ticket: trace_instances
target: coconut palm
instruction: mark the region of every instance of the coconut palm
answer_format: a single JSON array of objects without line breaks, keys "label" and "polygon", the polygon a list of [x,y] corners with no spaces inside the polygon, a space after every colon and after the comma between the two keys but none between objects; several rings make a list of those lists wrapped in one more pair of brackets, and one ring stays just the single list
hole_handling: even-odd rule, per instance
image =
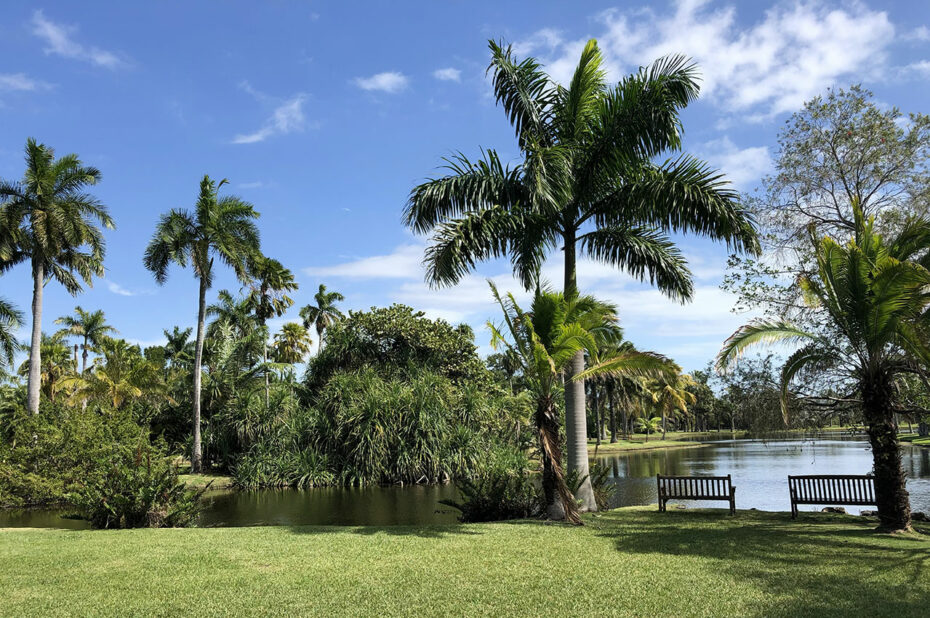
[{"label": "coconut palm", "polygon": [[658,431],[662,428],[662,417],[655,416],[650,418],[641,417],[636,419],[637,428],[645,433],[645,441],[648,442],[648,437],[650,433],[654,433]]},{"label": "coconut palm", "polygon": [[[492,295],[504,314],[504,326],[487,323],[492,335],[491,345],[496,349],[501,347],[513,352],[520,362],[525,383],[535,399],[534,424],[536,428],[543,468],[543,484],[548,516],[579,523],[578,506],[566,484],[562,466],[562,450],[559,438],[559,415],[556,399],[562,388],[563,374],[579,350],[597,359],[599,334],[615,322],[615,307],[586,296],[567,297],[558,293],[538,291],[534,298],[530,312],[523,311],[510,293],[503,298],[491,282]],[[649,353],[628,352],[608,358],[598,358],[594,366],[574,377],[578,380],[597,375],[654,375],[663,371],[668,359]]]},{"label": "coconut palm", "polygon": [[[292,273],[277,260],[259,255],[252,258],[249,264],[249,271],[252,278],[249,297],[253,311],[261,326],[265,327],[268,319],[282,316],[294,302],[286,293],[297,290],[298,286]],[[269,407],[270,395],[269,374],[266,367],[265,374],[265,407]],[[268,364],[267,337],[263,346],[263,363]]]},{"label": "coconut palm", "polygon": [[330,325],[344,318],[343,313],[336,307],[336,303],[344,301],[344,296],[340,293],[333,291],[328,293],[324,284],[320,284],[318,292],[314,296],[316,305],[306,305],[300,311],[300,315],[306,328],[315,327],[321,348],[324,341],[324,332]]},{"label": "coconut palm", "polygon": [[310,352],[312,341],[308,329],[300,324],[288,322],[283,325],[281,331],[274,336],[274,357],[276,362],[290,364],[301,363]]},{"label": "coconut palm", "polygon": [[73,316],[62,316],[54,322],[65,326],[64,333],[81,337],[83,341],[82,346],[82,365],[81,372],[84,373],[87,369],[89,350],[98,346],[111,333],[117,333],[116,329],[107,324],[102,309],[88,312],[77,306]]},{"label": "coconut palm", "polygon": [[86,192],[86,188],[97,183],[102,176],[98,169],[83,165],[76,155],[69,154],[57,159],[53,149],[30,139],[26,143],[26,171],[21,181],[0,181],[0,273],[26,261],[30,264],[33,284],[32,315],[32,330],[30,346],[30,372],[28,378],[28,409],[34,414],[38,414],[40,382],[43,290],[47,281],[53,279],[62,284],[69,293],[76,295],[82,289],[81,281],[91,285],[93,275],[102,276],[105,245],[100,226],[113,230],[114,225],[104,206]]},{"label": "coconut palm", "polygon": [[144,264],[154,275],[157,282],[162,285],[167,279],[169,267],[173,262],[185,268],[189,262],[199,283],[197,331],[193,375],[193,426],[192,471],[200,472],[202,463],[201,436],[201,373],[205,332],[206,292],[213,284],[215,260],[232,268],[242,283],[248,282],[248,260],[259,253],[259,234],[254,220],[259,216],[251,204],[233,196],[219,197],[217,192],[227,181],[215,182],[205,174],[200,184],[200,193],[193,212],[179,209],[172,210],[161,217],[154,234],[145,251]]},{"label": "coconut palm", "polygon": [[0,297],[0,369],[5,365],[10,366],[13,362],[15,352],[20,349],[20,345],[16,338],[16,332],[20,327],[23,322],[24,317],[22,313],[11,304],[4,299]]},{"label": "coconut palm", "polygon": [[167,395],[167,387],[157,367],[152,363],[144,358],[138,346],[130,344],[124,340],[105,337],[96,343],[102,355],[100,362],[95,361],[91,371],[64,378],[61,382],[61,389],[73,389],[72,400],[77,401],[96,400],[106,402],[115,409],[120,409],[126,404],[148,397]]},{"label": "coconut palm", "polygon": [[673,370],[665,378],[650,382],[647,387],[653,405],[661,414],[662,439],[666,439],[668,415],[687,414],[689,405],[693,405],[696,401],[695,395],[687,390],[689,386],[693,386],[694,382],[690,375],[681,373],[681,368],[676,365]]},{"label": "coconut palm", "polygon": [[909,219],[894,237],[886,240],[875,231],[873,218],[866,219],[858,205],[853,203],[855,235],[844,245],[829,237],[817,238],[815,229],[811,227],[811,239],[817,266],[816,274],[799,280],[806,301],[829,328],[829,335],[808,331],[783,320],[758,319],[740,328],[724,344],[717,358],[718,371],[728,369],[745,349],[755,344],[779,341],[801,344],[800,348],[789,356],[782,370],[781,408],[787,425],[789,416],[789,384],[795,376],[829,372],[849,385],[849,392],[834,396],[808,396],[803,399],[813,405],[854,404],[861,406],[872,449],[877,506],[882,530],[902,530],[910,527],[910,505],[897,437],[895,414],[902,411],[897,382],[909,372],[923,376],[930,361],[930,348],[926,345],[930,334],[930,219]]},{"label": "coconut palm", "polygon": [[[518,62],[510,49],[491,42],[493,85],[497,102],[502,105],[515,130],[523,160],[515,166],[504,165],[496,151],[488,149],[474,162],[461,153],[446,160],[448,173],[413,188],[404,212],[405,223],[417,232],[434,234],[425,259],[428,282],[437,285],[454,285],[480,261],[509,255],[515,273],[527,289],[534,287],[541,264],[552,252],[561,249],[564,262],[564,295],[577,295],[576,261],[578,254],[622,269],[638,279],[648,279],[669,297],[684,301],[691,298],[693,285],[685,260],[668,235],[672,232],[690,232],[725,241],[734,251],[759,249],[753,222],[721,175],[697,159],[684,155],[656,164],[661,153],[680,149],[682,128],[679,111],[698,96],[697,67],[679,55],[660,59],[610,87],[606,82],[602,56],[593,39],[585,47],[570,83],[558,86],[532,57]],[[575,380],[566,392],[569,469],[588,477],[584,385]],[[594,492],[586,479],[577,494],[589,508],[595,508]],[[578,374],[585,366],[581,352],[573,361],[569,373]]]}]

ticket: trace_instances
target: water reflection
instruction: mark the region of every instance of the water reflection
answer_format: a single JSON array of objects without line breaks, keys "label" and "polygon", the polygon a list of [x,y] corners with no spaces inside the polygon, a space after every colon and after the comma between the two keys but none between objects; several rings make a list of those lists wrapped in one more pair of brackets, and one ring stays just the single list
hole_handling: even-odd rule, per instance
[{"label": "water reflection", "polygon": [[[814,441],[787,440],[763,441],[736,440],[715,442],[702,447],[636,452],[612,456],[599,455],[598,460],[610,468],[610,477],[617,488],[613,506],[645,505],[657,503],[655,475],[660,473],[682,475],[733,475],[738,509],[789,511],[787,474],[864,474],[870,472],[872,459],[867,443],[861,439],[851,440],[826,439]],[[267,490],[243,492],[213,492],[200,524],[209,526],[290,525],[423,525],[456,522],[456,510],[439,504],[441,499],[456,498],[454,486],[427,486],[348,488],[330,488],[307,490]],[[930,512],[930,449],[903,445],[903,463],[914,510]],[[62,518],[62,512],[48,510],[0,511],[0,527],[35,527],[88,528],[87,522]],[[722,507],[724,503],[690,503],[694,506]]]}]

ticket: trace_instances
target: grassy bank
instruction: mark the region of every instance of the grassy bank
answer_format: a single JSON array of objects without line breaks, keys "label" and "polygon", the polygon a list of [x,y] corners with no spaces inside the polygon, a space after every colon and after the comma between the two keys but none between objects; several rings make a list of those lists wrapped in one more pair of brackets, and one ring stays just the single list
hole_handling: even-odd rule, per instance
[{"label": "grassy bank", "polygon": [[913,434],[909,434],[899,435],[899,440],[903,442],[907,442],[919,446],[930,447],[930,437],[921,437],[915,433]]},{"label": "grassy bank", "polygon": [[178,479],[191,489],[200,489],[205,487],[210,484],[210,490],[223,489],[228,489],[233,487],[233,479],[231,476],[205,473],[203,474],[180,474]]},{"label": "grassy bank", "polygon": [[[665,440],[660,433],[650,435],[648,441],[644,434],[635,434],[629,439],[621,439],[614,443],[603,441],[597,448],[598,454],[605,454],[630,451],[701,446],[703,443],[697,440],[742,438],[746,436],[746,432],[740,431],[733,433],[726,431],[722,432],[667,432]],[[588,452],[593,455],[596,444],[594,440],[588,440]]]},{"label": "grassy bank", "polygon": [[533,522],[434,527],[274,527],[120,531],[0,530],[0,615],[178,614],[327,615],[547,615],[570,614],[635,615],[926,616],[930,587],[930,539],[916,535],[893,537],[870,532],[875,522],[850,516],[807,515],[794,522],[785,514],[742,512],[732,518],[720,511],[680,511],[659,514],[652,508],[624,509],[586,518],[588,525],[579,528]]}]

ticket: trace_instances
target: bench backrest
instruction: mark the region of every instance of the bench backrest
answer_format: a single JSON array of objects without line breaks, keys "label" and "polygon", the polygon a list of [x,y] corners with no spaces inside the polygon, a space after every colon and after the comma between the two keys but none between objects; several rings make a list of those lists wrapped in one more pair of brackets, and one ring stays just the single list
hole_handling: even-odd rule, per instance
[{"label": "bench backrest", "polygon": [[793,476],[789,475],[788,480],[792,498],[795,503],[820,504],[871,505],[876,504],[874,494],[874,478],[870,475],[815,475]]},{"label": "bench backrest", "polygon": [[667,497],[676,498],[711,499],[730,499],[732,485],[730,476],[703,476],[699,477],[677,476],[668,476],[658,475],[659,491]]}]

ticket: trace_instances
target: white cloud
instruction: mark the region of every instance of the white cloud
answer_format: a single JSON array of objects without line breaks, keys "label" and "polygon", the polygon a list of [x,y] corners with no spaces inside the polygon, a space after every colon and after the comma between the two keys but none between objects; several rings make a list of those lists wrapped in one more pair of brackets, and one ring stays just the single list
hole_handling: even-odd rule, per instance
[{"label": "white cloud", "polygon": [[112,293],[118,295],[127,297],[142,296],[146,296],[154,294],[153,290],[147,289],[128,289],[124,287],[116,282],[111,280],[106,280],[107,289]]},{"label": "white cloud", "polygon": [[46,44],[45,53],[83,61],[110,69],[116,69],[128,66],[128,62],[118,54],[93,46],[83,45],[72,38],[77,31],[76,27],[53,22],[45,18],[43,10],[38,10],[33,13],[32,23],[34,35],[44,40]]},{"label": "white cloud", "polygon": [[375,74],[369,77],[358,77],[353,82],[360,88],[367,91],[380,91],[391,94],[401,93],[407,86],[410,80],[400,72],[392,71]]},{"label": "white cloud", "polygon": [[767,147],[749,147],[741,149],[732,142],[727,135],[719,139],[708,142],[697,149],[715,168],[719,169],[734,186],[742,190],[748,190],[773,168],[773,163]]},{"label": "white cloud", "polygon": [[453,81],[457,82],[461,81],[461,71],[458,69],[450,67],[436,70],[433,73],[434,78],[443,81]]},{"label": "white cloud", "polygon": [[303,131],[306,125],[306,120],[303,111],[303,104],[307,98],[305,94],[300,93],[276,107],[272,115],[261,128],[252,133],[236,135],[231,142],[235,144],[247,144],[260,142],[277,135],[284,135],[295,132]]},{"label": "white cloud", "polygon": [[22,73],[16,73],[12,74],[0,74],[0,92],[5,91],[32,91],[43,90],[51,88],[50,84],[29,77]]},{"label": "white cloud", "polygon": [[265,186],[263,181],[255,181],[253,182],[248,182],[240,183],[236,186],[241,189],[254,189],[261,188]]},{"label": "white cloud", "polygon": [[304,273],[311,276],[377,279],[422,279],[424,275],[422,264],[424,245],[401,245],[388,255],[365,257],[334,265],[309,267],[303,269]]},{"label": "white cloud", "polygon": [[[748,114],[757,118],[796,110],[807,100],[841,79],[860,79],[877,74],[885,67],[887,49],[894,38],[895,30],[885,11],[874,11],[859,3],[852,3],[842,8],[832,8],[818,1],[777,5],[765,12],[761,20],[745,28],[738,25],[736,5],[715,6],[707,0],[678,0],[671,12],[659,12],[649,8],[635,11],[609,10],[598,16],[602,31],[596,34],[605,56],[609,73],[613,79],[667,54],[686,54],[700,65],[703,78],[703,91],[715,105],[731,113]],[[539,54],[553,77],[565,84],[570,78],[585,40],[564,40],[557,32],[547,29],[538,32],[516,46],[521,52]]]},{"label": "white cloud", "polygon": [[911,41],[925,42],[930,41],[930,29],[926,26],[920,26],[902,36],[903,39]]},{"label": "white cloud", "polygon": [[[906,77],[910,75],[917,74],[922,77],[926,77],[930,76],[930,61],[926,60],[919,61],[909,64],[901,68],[900,72],[902,76]],[[910,119],[904,118],[902,119],[906,121]]]}]

